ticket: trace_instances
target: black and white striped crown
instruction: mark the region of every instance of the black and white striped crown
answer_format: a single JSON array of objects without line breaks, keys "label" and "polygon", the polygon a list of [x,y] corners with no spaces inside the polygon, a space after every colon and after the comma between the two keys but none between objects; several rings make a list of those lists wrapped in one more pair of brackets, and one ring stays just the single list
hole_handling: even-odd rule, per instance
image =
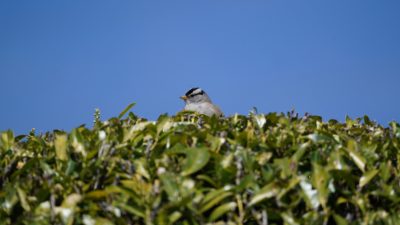
[{"label": "black and white striped crown", "polygon": [[198,95],[203,95],[205,92],[201,89],[202,88],[197,87],[193,88],[186,92],[185,96],[190,97],[188,96],[192,97]]}]

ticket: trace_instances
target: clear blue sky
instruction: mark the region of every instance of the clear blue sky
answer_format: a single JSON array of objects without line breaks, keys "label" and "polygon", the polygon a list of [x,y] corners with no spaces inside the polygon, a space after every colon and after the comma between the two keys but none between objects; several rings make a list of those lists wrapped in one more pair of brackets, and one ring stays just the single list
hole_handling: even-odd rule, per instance
[{"label": "clear blue sky", "polygon": [[285,112],[293,108],[302,113],[307,112],[320,115],[325,119],[337,119],[343,121],[346,115],[357,117],[366,114],[384,125],[393,120],[400,120],[400,0],[337,0],[333,1],[309,0],[263,0],[241,1],[237,0],[125,1],[74,0],[70,1],[38,0],[2,0],[0,6],[0,130],[12,129],[19,133],[28,133],[33,126],[40,132],[55,129],[69,130],[81,124],[92,125],[93,113],[96,106],[102,110],[102,120],[115,116],[131,102],[137,103],[133,111],[144,118],[155,119],[162,113],[174,114],[183,107],[183,103],[178,97],[192,87],[199,86],[206,90],[213,100],[228,116],[237,113],[246,114],[255,105],[260,112]]}]

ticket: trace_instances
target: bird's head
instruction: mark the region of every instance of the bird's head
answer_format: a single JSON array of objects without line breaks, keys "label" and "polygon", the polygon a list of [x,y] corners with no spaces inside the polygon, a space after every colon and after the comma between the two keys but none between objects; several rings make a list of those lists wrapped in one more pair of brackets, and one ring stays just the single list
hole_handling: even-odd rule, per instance
[{"label": "bird's head", "polygon": [[181,99],[185,101],[186,104],[192,103],[211,102],[210,98],[208,96],[205,91],[198,87],[195,87],[186,92],[185,95],[180,97]]}]

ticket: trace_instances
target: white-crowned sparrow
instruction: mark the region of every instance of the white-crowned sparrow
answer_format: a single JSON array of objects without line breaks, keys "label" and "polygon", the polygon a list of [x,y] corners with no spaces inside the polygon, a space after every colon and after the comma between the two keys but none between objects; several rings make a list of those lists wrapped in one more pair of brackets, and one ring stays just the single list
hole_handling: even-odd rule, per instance
[{"label": "white-crowned sparrow", "polygon": [[191,89],[187,91],[185,95],[180,97],[181,99],[185,101],[185,105],[184,110],[193,111],[209,116],[213,116],[214,115],[219,116],[223,116],[223,114],[219,107],[213,104],[211,100],[207,94],[200,88],[196,87]]}]

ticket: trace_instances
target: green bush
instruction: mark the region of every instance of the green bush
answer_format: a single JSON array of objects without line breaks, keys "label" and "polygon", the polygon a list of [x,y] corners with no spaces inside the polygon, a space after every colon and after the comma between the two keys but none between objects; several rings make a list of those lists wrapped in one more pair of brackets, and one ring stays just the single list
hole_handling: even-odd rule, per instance
[{"label": "green bush", "polygon": [[299,117],[293,113],[283,114],[272,113],[264,114],[236,115],[221,119],[182,113],[172,117],[163,115],[155,122],[147,121],[131,113],[124,117],[130,106],[118,117],[101,122],[97,112],[93,128],[79,127],[68,133],[57,130],[39,135],[31,134],[14,137],[12,130],[0,133],[0,224],[161,224],[374,224],[400,224],[400,181],[398,160],[400,156],[400,125],[393,122],[386,128],[366,118],[352,120],[348,117],[344,124],[334,120],[325,122],[318,116]]}]

